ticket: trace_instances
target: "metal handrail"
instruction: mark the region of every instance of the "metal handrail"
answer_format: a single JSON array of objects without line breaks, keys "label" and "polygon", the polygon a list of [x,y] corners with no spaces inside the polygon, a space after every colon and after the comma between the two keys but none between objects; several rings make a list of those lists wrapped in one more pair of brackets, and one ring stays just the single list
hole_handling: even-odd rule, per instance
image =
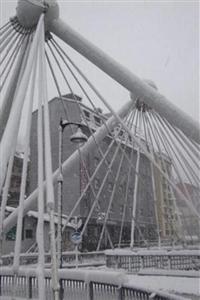
[{"label": "metal handrail", "polygon": [[[58,273],[60,281],[62,280],[65,291],[67,294],[67,289],[73,289],[73,293],[80,292],[82,296],[87,296],[87,300],[95,300],[95,293],[102,294],[105,299],[109,299],[110,292],[119,300],[125,300],[127,294],[131,296],[137,295],[137,299],[148,299],[171,300],[184,300],[185,298],[164,292],[157,291],[145,288],[138,287],[134,285],[125,283],[125,274],[121,272],[116,272],[85,270],[68,270],[60,269]],[[37,269],[21,267],[18,274],[14,274],[13,268],[7,267],[2,267],[0,270],[0,296],[12,296],[12,290],[14,287],[14,278],[17,279],[18,284],[17,288],[21,298],[28,299],[37,299],[37,287],[38,283],[37,274]],[[51,294],[51,269],[45,271],[45,283],[46,289],[48,288]],[[4,283],[8,285],[4,289]],[[24,289],[19,285],[23,285]],[[76,295],[74,299],[78,299]]]}]

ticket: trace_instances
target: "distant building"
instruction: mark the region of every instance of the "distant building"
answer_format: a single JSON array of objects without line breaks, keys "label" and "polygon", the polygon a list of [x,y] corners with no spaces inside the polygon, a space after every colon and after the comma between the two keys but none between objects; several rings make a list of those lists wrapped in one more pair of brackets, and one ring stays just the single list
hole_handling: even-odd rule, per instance
[{"label": "distant building", "polygon": [[[21,178],[22,174],[23,160],[23,154],[21,153],[16,152],[14,157],[13,166],[10,184],[7,204],[8,206],[17,207],[19,202],[20,190]],[[27,186],[29,182],[29,180],[28,179],[27,182]],[[28,186],[27,187],[28,189]]]},{"label": "distant building", "polygon": [[[170,239],[174,238],[174,240],[181,238],[181,230],[182,232],[180,220],[179,211],[176,204],[176,199],[174,191],[172,187],[166,178],[160,174],[160,172],[154,167],[154,174],[156,190],[156,199],[157,205],[158,221],[161,239]],[[172,164],[170,158],[163,154],[162,153],[162,157],[157,154],[156,160],[160,167],[168,176],[168,178],[174,181],[172,175]]]},{"label": "distant building", "polygon": [[[168,238],[175,230],[176,212],[173,192],[160,173],[153,168],[151,164],[142,151],[140,153],[139,176],[135,223],[135,233],[134,239],[136,245],[144,244],[144,239],[148,242],[156,242],[158,238],[156,212],[158,215],[158,219],[161,237]],[[68,121],[77,122],[85,124],[83,131],[88,137],[92,134],[90,130],[95,131],[102,125],[103,120],[107,120],[110,115],[106,115],[99,109],[95,111],[83,104],[81,99],[78,95],[74,101],[73,96],[69,94],[62,97],[63,101],[58,98],[52,99],[49,103],[50,125],[52,152],[52,165],[54,172],[58,167],[58,129],[61,118],[66,119],[66,111]],[[116,190],[108,219],[106,232],[103,241],[102,248],[108,248],[112,245],[117,246],[118,244],[123,211],[126,210],[124,226],[121,244],[129,245],[130,241],[135,175],[135,169],[132,168],[129,179],[130,183],[127,189],[129,162],[124,158],[122,165],[119,179],[116,186]],[[123,150],[119,150],[114,161],[112,172],[108,176],[104,186],[100,192],[100,187],[107,173],[108,167],[104,162],[96,174],[93,183],[93,189],[96,195],[99,193],[99,204],[95,209],[91,217],[82,241],[82,249],[90,251],[96,249],[98,242],[109,200],[115,184],[115,178],[112,174],[116,174]],[[78,160],[64,177],[63,186],[63,214],[68,215],[83,191],[88,182],[86,171],[91,175],[96,169],[98,164],[102,159],[101,154],[96,148],[88,154],[85,160],[85,166]],[[30,142],[30,154],[27,196],[37,187],[37,110],[32,113],[32,124]],[[26,251],[30,248],[34,249],[36,241],[36,233],[37,215],[29,213],[24,219],[23,226],[23,247],[22,251]],[[75,215],[80,217],[84,224],[94,200],[93,190],[89,188],[82,199],[81,204],[76,210]],[[63,134],[63,160],[66,160],[78,147],[69,141],[72,133],[70,127],[66,127]],[[125,149],[126,154],[130,159],[132,151],[133,165],[136,165],[137,151],[130,142]],[[63,235],[63,250],[68,250],[71,246],[70,241],[71,229],[66,229]],[[112,141],[112,137],[108,134],[99,145],[103,153],[107,150]],[[121,149],[124,149],[124,142],[126,138],[126,134],[123,130],[116,127],[114,133],[118,133],[121,138]],[[117,147],[115,142],[109,152],[107,159],[107,163],[111,162]],[[155,195],[154,196],[152,176],[153,172],[155,176],[155,188],[157,201],[154,201]],[[168,170],[170,173],[171,164],[169,158],[164,157],[164,160],[168,166]],[[49,248],[49,238],[46,233],[45,246],[47,252]],[[55,188],[55,207],[57,210],[57,193]],[[31,209],[31,211],[37,211],[37,203]],[[45,222],[45,228],[49,228],[47,219]],[[146,143],[141,136],[141,142]],[[159,158],[157,163],[162,164]]]},{"label": "distant building", "polygon": [[[199,218],[193,215],[195,214],[191,212],[191,210],[185,202],[183,198],[182,198],[180,194],[176,193],[177,205],[180,211],[181,220],[183,225],[183,232],[185,237],[189,240],[196,239],[197,236],[199,240],[200,238],[200,224],[198,219]],[[177,186],[184,195],[186,196],[187,200],[192,202],[198,213],[200,213],[200,191],[198,187],[194,185],[187,183],[183,183],[185,184],[178,183]],[[187,188],[188,194],[186,191]],[[188,195],[189,193],[189,197],[188,199]]]},{"label": "distant building", "polygon": [[[7,206],[5,215],[8,216],[8,214],[12,212],[14,208],[18,207],[19,203],[20,193],[20,188],[22,175],[23,161],[23,153],[16,152],[14,158],[12,172],[10,183],[10,185],[8,195]],[[3,249],[3,253],[8,253],[12,251],[13,251],[14,243],[16,236],[16,226],[15,226],[6,234],[5,239],[5,241]],[[29,188],[29,166],[28,168],[27,178],[26,185],[26,195]],[[22,236],[23,241],[24,237],[28,236],[28,233],[23,231]],[[0,197],[0,204],[2,199],[2,198],[2,194]],[[32,245],[32,241],[31,239],[31,243]],[[26,246],[25,249],[27,248]]]},{"label": "distant building", "polygon": [[[49,102],[50,122],[51,138],[52,146],[53,170],[58,169],[58,127],[61,118],[66,120],[66,116],[63,108],[63,104],[68,115],[68,121],[81,122],[86,125],[83,132],[90,137],[90,131],[88,127],[93,131],[102,125],[102,119],[106,120],[108,116],[103,114],[100,109],[96,112],[83,104],[79,96],[75,102],[71,94],[62,97],[63,101],[58,98],[55,98]],[[141,153],[139,173],[140,173],[137,202],[135,240],[137,244],[144,238],[149,241],[157,239],[157,235],[153,197],[151,174],[149,160]],[[103,239],[105,244],[104,247],[109,247],[109,238],[112,237],[112,243],[116,246],[118,241],[122,215],[124,207],[125,193],[127,178],[127,172],[129,165],[126,159],[124,159],[121,170],[118,184],[109,216],[107,228],[107,238]],[[99,221],[99,214],[105,214],[115,181],[115,177],[110,174],[108,177],[99,197],[99,209],[97,206],[93,213],[84,236],[82,247],[88,250],[94,250],[97,245],[103,221]],[[64,176],[63,193],[63,213],[68,215],[87,183],[86,171],[82,163],[78,161],[71,171]],[[31,140],[30,145],[30,175],[29,194],[37,187],[37,111],[33,112]],[[128,190],[128,197],[126,211],[126,215],[122,239],[122,243],[130,243],[130,225],[132,214],[133,195],[135,174],[132,169],[130,180],[131,184]],[[75,214],[80,216],[84,224],[94,200],[93,194],[90,187],[83,198],[80,205]],[[63,146],[63,159],[65,160],[76,150],[76,146],[70,142],[70,137],[72,133],[69,127],[66,127],[64,131]],[[88,154],[85,164],[89,174],[93,174],[101,158],[101,154],[95,149]],[[97,194],[107,171],[107,167],[104,163],[96,174],[93,183],[93,187],[96,194]],[[112,140],[108,134],[99,145],[104,153]],[[114,175],[117,171],[117,168],[121,157],[121,153],[119,150],[112,168]],[[113,156],[116,149],[116,143],[111,149],[107,158],[107,162],[111,162]],[[132,147],[130,143],[126,150],[126,154],[130,157]],[[63,245],[69,239],[69,235],[66,231],[63,238]],[[137,153],[133,148],[133,161],[135,165]],[[122,148],[124,131],[119,132],[122,137]],[[55,200],[58,199],[55,192]],[[37,209],[36,205],[32,209]],[[80,112],[81,108],[82,114]]]}]

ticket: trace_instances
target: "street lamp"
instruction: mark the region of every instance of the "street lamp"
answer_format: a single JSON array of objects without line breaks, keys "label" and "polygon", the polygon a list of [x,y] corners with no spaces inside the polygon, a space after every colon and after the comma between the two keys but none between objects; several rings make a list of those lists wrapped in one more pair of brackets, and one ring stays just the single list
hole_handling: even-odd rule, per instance
[{"label": "street lamp", "polygon": [[73,134],[70,138],[71,142],[79,144],[82,144],[86,142],[88,138],[87,137],[82,131],[81,129],[84,125],[81,124],[76,122],[70,122],[66,120],[60,120],[59,129],[59,153],[58,157],[59,161],[58,160],[59,166],[59,172],[57,180],[58,186],[58,217],[57,238],[57,249],[58,257],[57,255],[58,261],[58,267],[62,269],[62,213],[63,193],[63,172],[62,168],[63,152],[63,134],[65,127],[69,126],[70,125],[74,125],[78,127],[77,132]]}]

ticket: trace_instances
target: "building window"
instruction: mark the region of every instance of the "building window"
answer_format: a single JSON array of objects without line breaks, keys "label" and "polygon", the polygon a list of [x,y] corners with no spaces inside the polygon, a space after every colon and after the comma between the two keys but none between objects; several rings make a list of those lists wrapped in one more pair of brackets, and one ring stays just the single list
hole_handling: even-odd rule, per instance
[{"label": "building window", "polygon": [[83,201],[83,205],[84,209],[88,209],[89,207],[88,199],[86,198],[84,198]]},{"label": "building window", "polygon": [[120,205],[120,214],[122,214],[124,209],[124,205]]},{"label": "building window", "polygon": [[113,212],[114,210],[114,203],[111,203],[110,212]]},{"label": "building window", "polygon": [[108,191],[111,192],[112,192],[113,188],[113,185],[110,181],[108,184]]},{"label": "building window", "polygon": [[90,120],[90,113],[87,111],[85,110],[83,111],[86,118],[86,119]]},{"label": "building window", "polygon": [[16,237],[16,226],[14,226],[6,235],[6,240],[13,241],[15,241]]},{"label": "building window", "polygon": [[119,193],[122,193],[123,191],[123,186],[121,184],[119,187]]},{"label": "building window", "polygon": [[122,137],[124,133],[122,130],[119,132],[119,137]]},{"label": "building window", "polygon": [[94,116],[94,120],[96,125],[99,126],[101,126],[101,122],[102,123],[100,118],[96,116]]},{"label": "building window", "polygon": [[32,239],[33,237],[33,230],[31,229],[26,229],[25,234],[25,238],[28,239]]},{"label": "building window", "polygon": [[132,196],[133,196],[133,189],[131,188],[129,188],[129,195]]},{"label": "building window", "polygon": [[94,166],[97,167],[99,163],[99,159],[100,158],[96,157],[94,159]]},{"label": "building window", "polygon": [[97,191],[98,190],[100,185],[99,180],[100,179],[95,178],[94,181],[94,187]]},{"label": "building window", "polygon": [[170,231],[169,233],[169,230],[166,230],[165,234],[166,232],[166,235],[169,235]]}]

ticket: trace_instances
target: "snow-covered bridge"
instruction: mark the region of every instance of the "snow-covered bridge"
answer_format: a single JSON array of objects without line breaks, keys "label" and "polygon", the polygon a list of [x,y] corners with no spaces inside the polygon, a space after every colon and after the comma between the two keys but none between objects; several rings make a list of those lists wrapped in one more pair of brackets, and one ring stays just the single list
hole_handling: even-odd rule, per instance
[{"label": "snow-covered bridge", "polygon": [[[15,242],[10,267],[2,267],[0,272],[1,284],[0,294],[3,296],[57,299],[65,297],[72,297],[66,299],[176,299],[176,297],[151,290],[127,286],[117,273],[74,271],[63,269],[63,251],[69,247],[65,240],[71,240],[76,247],[75,263],[78,256],[78,244],[92,245],[98,251],[107,247],[119,248],[128,243],[130,255],[114,255],[108,264],[129,269],[132,264],[138,264],[139,268],[172,265],[180,269],[197,269],[199,256],[180,251],[177,255],[158,253],[153,259],[149,249],[152,245],[161,251],[162,246],[188,248],[188,241],[198,250],[199,236],[199,177],[200,137],[198,124],[158,92],[156,85],[152,81],[140,79],[72,29],[59,18],[59,8],[56,1],[18,0],[16,16],[0,28],[1,45],[0,50],[1,105],[0,118],[0,189],[2,194],[0,217],[0,253],[3,261],[7,233]],[[70,56],[67,50],[61,40],[82,55],[126,89],[130,94],[117,113]],[[18,207],[10,209],[8,205],[10,188],[18,137],[23,126],[24,136],[24,149],[18,201]],[[37,262],[34,268],[21,266],[23,243],[23,229],[27,218],[33,218],[25,233],[29,239],[36,232],[33,244]],[[30,164],[35,171],[36,187],[26,196]],[[137,255],[133,252],[136,246],[146,247],[149,255]],[[77,148],[70,148],[69,143],[65,144],[64,139],[66,130],[70,135],[70,141],[78,143]],[[56,89],[57,100],[49,102],[48,92],[53,85]],[[51,272],[45,264],[48,249],[48,258],[51,265]],[[76,94],[83,93],[85,104]],[[31,113],[37,100],[37,113]],[[80,176],[80,191],[75,185]],[[65,96],[66,90],[70,92],[71,98]],[[70,152],[65,155],[64,144]],[[23,110],[27,116],[22,122]],[[53,127],[56,119],[57,127]]]}]

